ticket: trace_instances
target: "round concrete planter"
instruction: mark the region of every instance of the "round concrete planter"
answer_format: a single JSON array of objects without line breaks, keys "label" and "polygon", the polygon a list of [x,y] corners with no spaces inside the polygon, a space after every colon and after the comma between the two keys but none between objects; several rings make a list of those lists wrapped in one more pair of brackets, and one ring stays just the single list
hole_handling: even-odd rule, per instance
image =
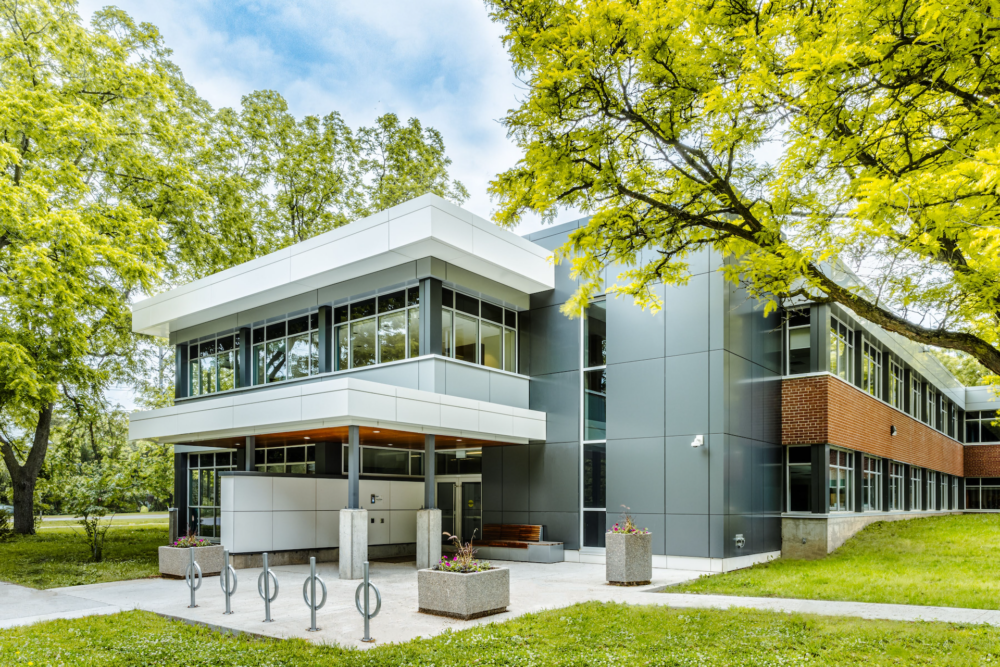
[{"label": "round concrete planter", "polygon": [[[169,546],[161,546],[158,550],[159,570],[162,575],[169,577],[183,578],[190,563],[190,548],[177,548]],[[219,545],[204,547],[194,547],[195,559],[201,569],[203,576],[218,574],[222,571],[223,557],[223,547]]]},{"label": "round concrete planter", "polygon": [[500,567],[489,570],[467,574],[442,571],[434,569],[423,569],[418,571],[418,606],[420,612],[467,620],[505,612],[509,605],[510,597],[509,569]]},{"label": "round concrete planter", "polygon": [[606,578],[609,583],[617,585],[638,585],[650,583],[652,575],[652,549],[651,534],[606,533]]}]

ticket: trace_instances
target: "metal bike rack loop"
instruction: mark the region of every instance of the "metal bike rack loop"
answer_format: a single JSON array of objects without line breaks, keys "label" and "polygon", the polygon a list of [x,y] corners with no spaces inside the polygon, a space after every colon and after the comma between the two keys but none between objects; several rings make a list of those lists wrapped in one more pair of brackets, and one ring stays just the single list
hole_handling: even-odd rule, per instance
[{"label": "metal bike rack loop", "polygon": [[195,561],[195,547],[189,547],[190,561],[185,573],[185,581],[190,589],[190,604],[188,608],[194,608],[199,606],[196,603],[196,592],[201,586],[203,582],[203,578],[202,571],[199,564]]},{"label": "metal bike rack loop", "polygon": [[[279,590],[279,585],[276,575],[268,568],[268,555],[265,551],[262,555],[263,561],[263,570],[258,579],[258,591],[260,596],[264,599],[265,605],[265,617],[264,622],[271,623],[270,604],[277,598]],[[274,587],[273,596],[271,593],[270,582],[273,578]]]},{"label": "metal bike rack loop", "polygon": [[[316,612],[326,604],[328,591],[325,583],[322,578],[316,574],[316,561],[315,557],[310,557],[310,574],[306,579],[303,585],[303,599],[310,610],[311,620],[311,626],[307,629],[311,632],[319,631],[316,624]],[[320,602],[316,605],[316,590],[317,582],[322,590],[322,597]]]},{"label": "metal bike rack loop", "polygon": [[[369,562],[365,561],[363,567],[363,582],[357,587],[355,598],[356,606],[358,610],[364,617],[364,636],[361,640],[368,643],[376,641],[370,635],[370,619],[378,615],[381,607],[381,597],[378,589],[374,584],[370,583],[369,576]],[[373,589],[376,596],[376,607],[374,611],[370,613],[370,596],[369,589]],[[363,607],[360,599],[362,591],[364,591],[364,602]]]},{"label": "metal bike rack loop", "polygon": [[237,590],[238,578],[235,570],[230,563],[230,555],[228,550],[223,550],[223,569],[220,578],[220,585],[225,597],[226,610],[224,614],[229,615],[233,614],[231,607],[231,598]]}]

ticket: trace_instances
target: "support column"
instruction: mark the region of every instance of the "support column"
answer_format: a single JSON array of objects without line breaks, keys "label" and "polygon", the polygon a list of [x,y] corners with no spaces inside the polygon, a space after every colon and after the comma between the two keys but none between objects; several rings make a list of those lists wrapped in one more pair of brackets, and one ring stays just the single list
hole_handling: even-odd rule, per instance
[{"label": "support column", "polygon": [[419,355],[442,354],[442,328],[441,319],[442,297],[442,282],[436,278],[422,278],[419,285],[420,294],[419,313]]},{"label": "support column", "polygon": [[175,398],[184,398],[188,396],[188,391],[190,384],[188,375],[189,371],[188,355],[189,349],[187,345],[175,345]]},{"label": "support column", "polygon": [[417,511],[417,550],[416,557],[418,570],[433,567],[439,563],[441,558],[442,530],[442,515],[441,510],[435,508],[435,435],[425,435],[425,459],[424,463],[425,489],[424,509]]},{"label": "support column", "polygon": [[238,381],[241,388],[247,388],[253,386],[253,364],[252,341],[252,329],[249,327],[241,327],[237,335],[239,339],[239,348],[237,352],[240,364]]},{"label": "support column", "polygon": [[179,536],[186,536],[188,531],[188,453],[174,453],[174,493],[173,504],[177,509],[177,531]]},{"label": "support column", "polygon": [[829,510],[829,444],[814,444],[811,448],[811,475],[812,513],[827,514]]},{"label": "support column", "polygon": [[360,508],[360,489],[359,484],[360,462],[360,435],[358,426],[348,426],[348,507],[339,511],[339,578],[351,580],[362,579],[364,564],[368,559],[368,510]]},{"label": "support column", "polygon": [[245,460],[244,471],[255,471],[255,436],[246,436]]},{"label": "support column", "polygon": [[319,373],[327,373],[335,370],[333,359],[333,347],[332,343],[333,333],[332,320],[333,322],[333,314],[331,306],[320,306],[318,312],[318,333],[319,355],[318,361],[319,369]]}]

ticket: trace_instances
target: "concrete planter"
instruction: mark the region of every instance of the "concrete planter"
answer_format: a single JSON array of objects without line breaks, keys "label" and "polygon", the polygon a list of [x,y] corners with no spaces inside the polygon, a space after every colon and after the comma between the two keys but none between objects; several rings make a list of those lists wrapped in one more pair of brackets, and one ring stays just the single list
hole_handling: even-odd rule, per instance
[{"label": "concrete planter", "polygon": [[[159,570],[161,574],[170,577],[184,578],[190,562],[189,548],[178,548],[167,546],[161,546],[158,550]],[[223,560],[223,545],[203,547],[195,547],[195,559],[201,569],[203,576],[219,574],[222,570]]]},{"label": "concrete planter", "polygon": [[496,567],[487,571],[465,574],[429,569],[418,570],[418,607],[421,612],[466,620],[505,612],[510,603],[510,583],[509,572],[507,568]]},{"label": "concrete planter", "polygon": [[652,575],[652,549],[651,534],[606,533],[606,578],[609,583],[617,585],[638,585],[650,583]]}]

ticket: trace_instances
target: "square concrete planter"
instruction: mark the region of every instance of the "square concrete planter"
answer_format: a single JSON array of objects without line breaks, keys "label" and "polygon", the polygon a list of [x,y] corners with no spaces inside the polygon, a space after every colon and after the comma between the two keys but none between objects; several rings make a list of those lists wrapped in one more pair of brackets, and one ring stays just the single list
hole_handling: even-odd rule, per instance
[{"label": "square concrete planter", "polygon": [[[177,548],[169,546],[161,546],[158,550],[159,570],[161,574],[170,577],[184,578],[190,562],[189,548]],[[194,547],[195,559],[201,569],[203,576],[213,575],[221,573],[223,561],[223,545],[203,547]]]},{"label": "square concrete planter", "polygon": [[510,585],[509,572],[507,568],[496,567],[490,570],[467,574],[448,572],[432,569],[423,569],[418,571],[418,607],[421,612],[466,620],[505,612],[510,603]]},{"label": "square concrete planter", "polygon": [[617,585],[638,585],[650,583],[652,574],[652,549],[651,534],[606,533],[606,578],[609,583]]}]

